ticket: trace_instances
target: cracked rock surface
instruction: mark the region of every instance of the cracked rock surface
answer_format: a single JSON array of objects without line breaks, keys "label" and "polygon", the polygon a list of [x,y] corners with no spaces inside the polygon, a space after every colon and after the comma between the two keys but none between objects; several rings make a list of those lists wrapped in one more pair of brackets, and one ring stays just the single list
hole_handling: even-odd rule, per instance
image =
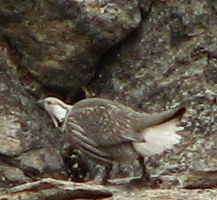
[{"label": "cracked rock surface", "polygon": [[32,93],[39,95],[44,91],[48,94],[54,93],[72,98],[79,94],[81,87],[85,86],[92,79],[95,72],[96,65],[101,55],[109,48],[122,40],[134,29],[138,26],[141,18],[138,8],[138,4],[136,0],[125,0],[120,2],[116,2],[111,0],[101,1],[76,1],[72,0],[62,1],[53,0],[45,1],[25,1],[19,2],[15,0],[5,1],[0,1],[0,24],[1,28],[0,32],[16,55],[17,59],[19,63],[20,77],[26,88]]},{"label": "cracked rock surface", "polygon": [[47,123],[39,124],[41,120],[46,121],[46,115],[43,116],[43,111],[39,109],[35,109],[37,106],[35,99],[29,95],[24,89],[18,78],[18,75],[16,71],[16,66],[10,56],[7,45],[1,43],[0,52],[0,86],[1,90],[0,95],[0,157],[1,162],[0,171],[0,185],[5,186],[12,183],[23,182],[32,179],[37,173],[37,176],[48,171],[48,175],[51,171],[60,172],[63,165],[62,159],[60,155],[60,147],[62,143],[59,132],[55,130]]},{"label": "cracked rock surface", "polygon": [[168,187],[168,177],[171,187],[202,188],[216,187],[217,183],[217,179],[213,177],[217,169],[217,160],[216,151],[217,133],[216,118],[217,114],[216,91],[217,82],[216,75],[217,64],[216,49],[217,40],[216,29],[216,3],[212,1],[191,1],[189,4],[185,1],[174,2],[170,1],[162,1],[157,2],[153,1],[147,18],[143,19],[140,27],[122,44],[113,51],[108,52],[100,64],[97,76],[87,91],[87,95],[92,96],[99,96],[105,98],[112,99],[130,106],[141,111],[151,112],[164,110],[175,106],[182,105],[186,106],[187,111],[182,121],[186,131],[183,141],[174,149],[173,153],[167,153],[162,156],[158,156],[147,159],[147,164],[150,174],[158,176],[159,174],[165,182],[161,185]]},{"label": "cracked rock surface", "polygon": [[[40,98],[49,95],[57,96],[69,102],[74,102],[82,97],[82,87],[87,97],[102,97],[123,103],[139,111],[150,112],[156,112],[180,105],[186,106],[187,111],[182,120],[185,130],[182,142],[175,147],[173,151],[146,159],[146,164],[152,179],[159,177],[162,181],[157,184],[151,182],[141,186],[128,184],[99,187],[96,182],[84,183],[84,190],[87,185],[93,186],[90,193],[98,187],[102,192],[102,197],[112,199],[185,199],[193,200],[216,199],[217,189],[217,158],[216,154],[217,132],[217,30],[217,2],[209,0],[200,1],[194,0],[167,1],[161,0],[127,0],[119,2],[111,0],[103,1],[82,1],[72,0],[58,1],[54,0],[44,1],[25,1],[3,0],[0,4],[0,185],[1,189],[0,200],[6,198],[10,199],[11,192],[7,193],[8,188],[20,187],[20,196],[24,199],[32,198],[41,199],[48,199],[52,196],[61,199],[72,198],[76,189],[70,181],[63,183],[68,186],[55,190],[55,186],[63,184],[52,180],[51,183],[36,180],[46,177],[52,176],[68,178],[70,173],[82,173],[73,157],[64,157],[66,152],[62,152],[63,138],[60,130],[54,128],[48,115],[36,103]],[[112,178],[140,176],[141,172],[137,162],[128,165],[120,166],[112,170]],[[89,165],[89,176],[94,175],[95,165]],[[34,182],[25,189],[25,182],[36,181],[37,190],[35,190]],[[114,195],[103,196],[105,187]]]}]

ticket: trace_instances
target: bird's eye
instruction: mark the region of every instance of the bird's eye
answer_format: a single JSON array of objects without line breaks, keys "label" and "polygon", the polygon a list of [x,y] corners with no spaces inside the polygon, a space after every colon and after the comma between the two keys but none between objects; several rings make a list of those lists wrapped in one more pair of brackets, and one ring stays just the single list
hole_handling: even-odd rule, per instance
[{"label": "bird's eye", "polygon": [[48,105],[51,105],[53,103],[51,102],[47,102]]}]

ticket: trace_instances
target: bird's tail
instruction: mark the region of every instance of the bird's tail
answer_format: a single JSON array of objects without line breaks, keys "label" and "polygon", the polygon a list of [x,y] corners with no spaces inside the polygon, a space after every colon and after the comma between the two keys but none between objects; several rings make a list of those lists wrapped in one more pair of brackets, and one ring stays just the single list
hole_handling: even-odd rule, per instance
[{"label": "bird's tail", "polygon": [[172,149],[174,145],[179,143],[180,142],[182,137],[181,138],[180,132],[184,130],[184,128],[179,126],[180,122],[180,120],[179,122],[180,116],[175,114],[175,118],[173,118],[167,121],[157,125],[148,128],[143,131],[142,133],[144,137],[145,142],[141,143],[133,143],[134,147],[137,152],[144,156],[149,156],[162,153],[166,150],[168,149]]}]

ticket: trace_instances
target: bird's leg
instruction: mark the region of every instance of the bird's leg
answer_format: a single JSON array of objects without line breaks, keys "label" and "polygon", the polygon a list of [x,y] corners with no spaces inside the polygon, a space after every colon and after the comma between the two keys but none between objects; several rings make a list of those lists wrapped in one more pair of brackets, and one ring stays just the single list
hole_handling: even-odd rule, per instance
[{"label": "bird's leg", "polygon": [[112,165],[109,165],[105,166],[105,174],[102,181],[104,184],[109,183],[107,182],[110,177],[110,173],[112,169]]},{"label": "bird's leg", "polygon": [[144,157],[143,156],[139,156],[138,160],[140,165],[142,169],[142,173],[143,173],[141,177],[142,180],[148,180],[149,178],[149,176],[147,172],[146,167],[144,163]]}]

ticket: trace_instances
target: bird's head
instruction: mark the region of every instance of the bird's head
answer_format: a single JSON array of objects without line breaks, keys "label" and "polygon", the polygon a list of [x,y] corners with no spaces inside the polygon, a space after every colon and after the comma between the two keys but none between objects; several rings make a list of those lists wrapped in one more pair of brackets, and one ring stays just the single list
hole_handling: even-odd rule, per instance
[{"label": "bird's head", "polygon": [[64,121],[67,114],[69,110],[72,106],[70,105],[65,104],[64,102],[54,97],[48,97],[46,98],[38,101],[38,102],[48,113],[53,121],[53,122],[56,128],[57,127],[61,126]]}]

